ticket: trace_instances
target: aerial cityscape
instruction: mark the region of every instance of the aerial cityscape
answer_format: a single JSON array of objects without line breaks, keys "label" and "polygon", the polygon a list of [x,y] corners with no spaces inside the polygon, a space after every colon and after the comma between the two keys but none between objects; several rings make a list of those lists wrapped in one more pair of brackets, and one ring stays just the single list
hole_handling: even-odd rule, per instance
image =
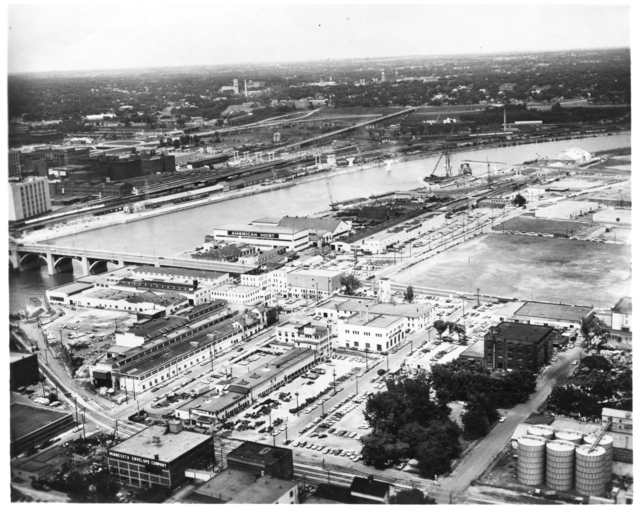
[{"label": "aerial cityscape", "polygon": [[367,5],[194,5],[187,8],[161,3],[154,11],[134,1],[126,15],[95,6],[12,5],[9,10],[7,94],[8,292],[10,347],[10,498],[13,503],[240,504],[384,505],[573,504],[633,504],[631,77],[630,9],[628,5],[505,6]]}]

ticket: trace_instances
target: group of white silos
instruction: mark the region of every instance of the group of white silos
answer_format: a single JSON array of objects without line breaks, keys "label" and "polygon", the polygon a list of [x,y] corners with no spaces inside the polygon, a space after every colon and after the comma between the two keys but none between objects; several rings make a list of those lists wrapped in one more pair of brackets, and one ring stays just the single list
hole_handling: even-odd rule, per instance
[{"label": "group of white silos", "polygon": [[600,496],[604,493],[606,484],[612,478],[613,446],[613,438],[604,434],[592,451],[591,447],[595,442],[598,436],[591,434],[585,437],[579,432],[568,430],[556,430],[546,425],[535,425],[528,429],[527,435],[518,439],[518,453],[517,476],[520,483],[532,486],[544,484],[553,490],[566,491],[574,488],[578,494],[589,496]]}]

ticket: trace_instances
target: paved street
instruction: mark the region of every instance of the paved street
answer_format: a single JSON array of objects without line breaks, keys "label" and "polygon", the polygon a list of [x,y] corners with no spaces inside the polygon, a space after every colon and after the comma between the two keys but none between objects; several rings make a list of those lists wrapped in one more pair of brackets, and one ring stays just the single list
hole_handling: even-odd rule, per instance
[{"label": "paved street", "polygon": [[558,353],[558,361],[552,364],[539,379],[536,390],[528,402],[517,406],[509,411],[505,422],[498,424],[476,447],[473,451],[453,472],[449,477],[440,481],[441,487],[456,494],[460,494],[468,488],[472,481],[479,477],[488,464],[504,447],[511,438],[517,426],[525,420],[531,413],[536,412],[546,399],[554,386],[563,384],[575,367],[570,363],[581,356],[582,347],[575,347],[574,349]]}]

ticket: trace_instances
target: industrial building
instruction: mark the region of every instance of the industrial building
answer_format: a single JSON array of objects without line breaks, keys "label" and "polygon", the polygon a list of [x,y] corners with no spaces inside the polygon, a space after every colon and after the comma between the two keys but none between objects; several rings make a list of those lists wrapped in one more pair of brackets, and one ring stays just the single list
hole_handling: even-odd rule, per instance
[{"label": "industrial building", "polygon": [[38,363],[38,356],[34,353],[30,353],[10,352],[10,390],[15,391],[22,387],[26,387],[31,385],[36,384],[40,381],[40,373]]},{"label": "industrial building", "polygon": [[562,162],[568,165],[582,165],[590,162],[594,160],[594,158],[592,154],[580,148],[576,147],[564,151],[557,155],[553,160],[557,161]]},{"label": "industrial building", "polygon": [[299,504],[298,486],[297,482],[268,476],[258,476],[254,473],[235,469],[226,469],[197,488],[190,494],[181,500],[181,503],[194,504],[238,504],[248,505]]},{"label": "industrial building", "polygon": [[606,209],[593,214],[593,222],[605,224],[625,226],[631,226],[632,222],[632,213],[630,209],[624,209],[614,208],[612,209]]},{"label": "industrial building", "polygon": [[630,343],[632,338],[632,297],[622,297],[611,310],[611,336],[614,338],[626,343]]},{"label": "industrial building", "polygon": [[48,178],[44,177],[30,177],[20,181],[9,181],[9,221],[17,221],[34,217],[51,211],[51,201],[49,187]]},{"label": "industrial building", "polygon": [[579,216],[595,211],[598,207],[596,203],[585,201],[571,201],[564,201],[536,210],[535,215],[536,218],[558,219],[573,219]]},{"label": "industrial building", "polygon": [[289,250],[294,251],[301,251],[309,247],[309,230],[301,228],[287,228],[275,226],[255,226],[226,226],[214,229],[213,235],[213,240],[236,244],[244,243],[268,248],[285,247]]},{"label": "industrial building", "polygon": [[264,294],[261,291],[261,289],[253,286],[238,285],[230,284],[225,284],[211,288],[211,298],[224,300],[230,303],[244,305],[254,305],[262,302]]},{"label": "industrial building", "polygon": [[222,352],[243,341],[245,334],[245,326],[255,333],[257,323],[261,328],[264,324],[264,316],[258,312],[246,311],[241,317],[229,309],[224,301],[215,301],[181,311],[174,316],[157,318],[145,321],[116,336],[116,344],[107,351],[108,358],[89,367],[92,384],[97,387],[114,387],[135,395],[150,390],[155,386],[176,379],[196,365],[212,359]]},{"label": "industrial building", "polygon": [[263,368],[243,375],[239,377],[230,376],[214,386],[212,390],[187,403],[180,406],[174,412],[177,417],[194,421],[198,424],[207,426],[232,416],[245,409],[256,401],[301,375],[321,361],[316,351],[300,348],[293,348],[269,361]]},{"label": "industrial building", "polygon": [[324,218],[302,217],[288,217],[286,216],[281,219],[264,218],[253,221],[251,224],[261,226],[277,226],[291,229],[296,228],[308,229],[310,238],[311,245],[319,247],[323,245],[330,244],[333,240],[346,235],[350,232],[352,225],[351,221],[347,221],[337,218],[330,217]]},{"label": "industrial building", "polygon": [[559,330],[565,330],[579,328],[581,324],[582,319],[589,319],[595,314],[595,310],[593,306],[575,306],[567,304],[559,304],[530,301],[512,301],[492,311],[491,319],[496,322],[510,322],[554,327]]},{"label": "industrial building", "polygon": [[72,429],[75,425],[72,414],[48,408],[16,403],[12,403],[10,407],[10,446],[11,458],[55,437],[61,433]]},{"label": "industrial building", "polygon": [[293,457],[293,450],[282,447],[275,447],[255,442],[247,441],[232,451],[227,456],[228,469],[244,471],[257,475],[263,475],[275,478],[290,480],[294,478]]},{"label": "industrial building", "polygon": [[134,487],[175,489],[186,482],[185,470],[211,469],[215,462],[213,436],[206,435],[183,430],[181,421],[170,421],[168,427],[158,426],[151,426],[109,449],[107,454],[109,471],[121,484]]},{"label": "industrial building", "polygon": [[498,325],[491,327],[484,337],[484,357],[487,367],[496,370],[511,370],[522,369],[536,372],[543,366],[549,363],[553,352],[553,341],[556,335],[553,327],[548,327],[510,322],[502,322]]},{"label": "industrial building", "polygon": [[392,226],[384,225],[378,230],[370,230],[333,242],[330,248],[339,252],[351,252],[355,250],[360,250],[366,253],[377,254],[383,253],[389,248],[399,244],[405,243],[422,235],[439,229],[445,223],[445,214],[440,212],[429,212],[402,222],[395,222]]},{"label": "industrial building", "polygon": [[66,470],[69,466],[70,461],[67,453],[67,449],[61,446],[56,446],[28,457],[11,460],[11,477],[20,479],[25,482],[30,482],[33,480],[43,480],[49,478],[54,477],[57,472]]},{"label": "industrial building", "polygon": [[330,270],[314,269],[297,269],[291,271],[286,274],[287,286],[287,296],[290,297],[318,300],[330,297],[334,293],[341,289],[341,279],[344,275],[344,272]]}]

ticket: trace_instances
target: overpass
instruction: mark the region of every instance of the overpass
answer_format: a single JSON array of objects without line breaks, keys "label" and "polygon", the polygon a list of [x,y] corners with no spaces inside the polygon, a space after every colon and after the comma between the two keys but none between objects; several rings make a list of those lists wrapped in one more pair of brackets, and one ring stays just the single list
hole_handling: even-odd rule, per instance
[{"label": "overpass", "polygon": [[297,149],[309,145],[321,143],[360,129],[370,125],[383,124],[399,117],[403,117],[417,110],[414,106],[397,112],[354,124],[354,125],[308,139],[300,141],[278,148],[278,152],[285,152],[291,149]]},{"label": "overpass", "polygon": [[133,254],[122,252],[79,248],[40,244],[27,244],[15,243],[10,240],[9,247],[9,257],[11,266],[17,270],[27,269],[39,265],[43,260],[47,265],[49,275],[70,270],[73,260],[81,262],[83,275],[95,274],[106,271],[108,262],[119,266],[132,265],[153,265],[153,266],[224,272],[236,274],[246,273],[254,270],[256,266],[227,262],[198,260],[189,258],[167,258],[153,255]]}]

